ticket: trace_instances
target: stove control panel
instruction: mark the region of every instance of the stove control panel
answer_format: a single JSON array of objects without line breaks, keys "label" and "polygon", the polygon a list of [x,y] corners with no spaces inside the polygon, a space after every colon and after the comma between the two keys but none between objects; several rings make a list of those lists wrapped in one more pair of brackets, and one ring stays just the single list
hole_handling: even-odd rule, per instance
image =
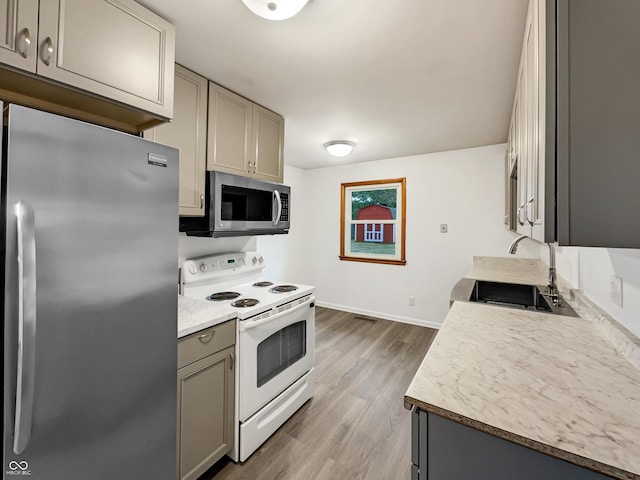
[{"label": "stove control panel", "polygon": [[231,257],[227,258],[219,259],[217,263],[217,267],[221,270],[240,268],[245,265],[245,257]]},{"label": "stove control panel", "polygon": [[234,253],[215,255],[188,260],[183,263],[180,274],[180,283],[182,284],[218,278],[224,279],[233,277],[235,275],[240,275],[261,270],[264,266],[264,258],[256,252],[240,252]]}]

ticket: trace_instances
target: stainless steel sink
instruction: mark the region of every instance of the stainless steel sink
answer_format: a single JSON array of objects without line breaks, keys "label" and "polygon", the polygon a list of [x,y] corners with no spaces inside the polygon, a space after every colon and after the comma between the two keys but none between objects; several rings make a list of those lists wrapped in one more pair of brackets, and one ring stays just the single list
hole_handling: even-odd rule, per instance
[{"label": "stainless steel sink", "polygon": [[549,303],[536,286],[530,285],[512,284],[477,280],[469,299],[470,301],[486,303],[525,309],[540,310],[548,312],[553,311]]},{"label": "stainless steel sink", "polygon": [[545,287],[541,286],[496,282],[463,278],[453,289],[451,300],[456,300],[476,302],[491,304],[510,308],[543,312],[554,314],[573,316],[579,316],[570,306],[565,303],[557,305],[543,295]]}]

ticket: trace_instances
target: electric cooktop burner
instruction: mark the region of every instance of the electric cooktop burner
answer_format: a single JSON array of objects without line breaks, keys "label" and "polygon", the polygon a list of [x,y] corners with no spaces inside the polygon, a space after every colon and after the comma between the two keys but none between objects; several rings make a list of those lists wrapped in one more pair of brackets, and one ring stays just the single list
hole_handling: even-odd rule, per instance
[{"label": "electric cooktop burner", "polygon": [[293,291],[298,289],[299,288],[293,285],[279,285],[274,287],[269,290],[270,292],[279,293],[284,293]]},{"label": "electric cooktop burner", "polygon": [[229,300],[234,299],[240,296],[240,293],[228,291],[223,291],[225,292],[217,292],[212,294],[207,297],[208,300],[215,301]]},{"label": "electric cooktop burner", "polygon": [[244,298],[235,301],[231,303],[231,306],[236,307],[250,307],[255,305],[259,303],[260,302],[256,299],[250,298]]},{"label": "electric cooktop burner", "polygon": [[260,281],[255,283],[251,286],[258,287],[265,287],[273,285],[273,282],[265,281]]}]

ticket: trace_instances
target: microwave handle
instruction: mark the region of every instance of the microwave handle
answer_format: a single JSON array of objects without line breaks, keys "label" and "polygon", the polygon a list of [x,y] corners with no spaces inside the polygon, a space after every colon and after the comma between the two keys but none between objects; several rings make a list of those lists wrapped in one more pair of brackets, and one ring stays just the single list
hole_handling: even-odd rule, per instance
[{"label": "microwave handle", "polygon": [[282,204],[280,195],[278,190],[274,190],[273,192],[277,207],[275,216],[273,219],[273,224],[274,226],[278,224],[280,220],[280,218],[282,211]]}]

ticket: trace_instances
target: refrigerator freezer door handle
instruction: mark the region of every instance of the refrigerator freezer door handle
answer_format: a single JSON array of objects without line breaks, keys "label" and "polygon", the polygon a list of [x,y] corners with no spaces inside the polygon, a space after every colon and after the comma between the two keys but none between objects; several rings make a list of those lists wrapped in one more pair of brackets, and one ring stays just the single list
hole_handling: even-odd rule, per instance
[{"label": "refrigerator freezer door handle", "polygon": [[30,205],[20,201],[15,206],[15,212],[17,219],[18,267],[18,348],[15,419],[13,451],[17,454],[22,453],[28,445],[31,437],[34,394],[36,322],[36,256],[34,211]]}]

